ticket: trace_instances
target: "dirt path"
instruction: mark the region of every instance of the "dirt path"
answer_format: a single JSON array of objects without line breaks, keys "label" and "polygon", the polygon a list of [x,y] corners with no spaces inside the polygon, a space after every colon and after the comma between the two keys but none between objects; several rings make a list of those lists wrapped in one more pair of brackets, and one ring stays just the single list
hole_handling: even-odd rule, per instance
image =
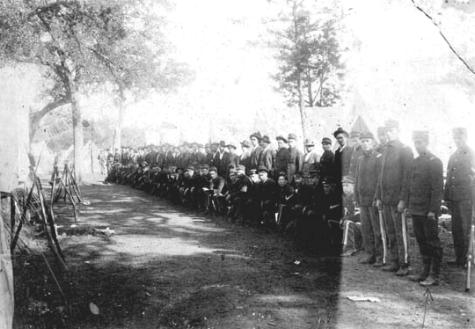
[{"label": "dirt path", "polygon": [[[116,231],[111,237],[89,234],[66,236],[61,240],[70,270],[60,278],[72,311],[65,321],[68,328],[220,328],[226,329],[265,328],[422,328],[424,290],[415,284],[357,263],[355,258],[345,259],[342,265],[340,259],[319,259],[296,250],[292,242],[277,234],[256,229],[228,224],[222,220],[205,218],[175,207],[156,198],[124,186],[95,184],[83,187],[83,194],[92,204],[82,209],[81,222]],[[453,287],[445,284],[432,290],[435,301],[428,308],[426,328],[473,328],[473,296],[453,292]],[[17,328],[35,328],[30,325],[34,318],[19,315],[27,303],[21,300],[26,294],[20,290],[17,311]],[[362,295],[380,298],[376,303],[350,301],[346,296]],[[89,303],[94,303],[99,309],[98,316],[91,313]]]}]

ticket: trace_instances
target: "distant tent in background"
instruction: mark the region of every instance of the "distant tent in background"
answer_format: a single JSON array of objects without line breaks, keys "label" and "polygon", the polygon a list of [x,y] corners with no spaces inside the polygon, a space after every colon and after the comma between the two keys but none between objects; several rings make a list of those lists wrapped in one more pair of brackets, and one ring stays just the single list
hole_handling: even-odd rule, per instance
[{"label": "distant tent in background", "polygon": [[359,115],[358,115],[351,126],[351,132],[357,132],[361,133],[366,132],[371,132],[371,130],[364,119]]}]

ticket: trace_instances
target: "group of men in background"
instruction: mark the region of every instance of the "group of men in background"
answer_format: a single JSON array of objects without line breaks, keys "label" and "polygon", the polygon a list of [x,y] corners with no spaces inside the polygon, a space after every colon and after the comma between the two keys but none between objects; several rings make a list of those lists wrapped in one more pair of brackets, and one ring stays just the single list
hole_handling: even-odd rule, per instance
[{"label": "group of men in background", "polygon": [[299,142],[295,134],[276,137],[278,148],[274,150],[269,136],[256,132],[240,143],[241,152],[237,152],[238,146],[223,142],[207,144],[187,143],[177,147],[172,145],[150,146],[137,149],[123,148],[121,152],[107,154],[108,181],[133,186],[203,212],[227,216],[233,221],[276,229],[293,235],[298,244],[318,252],[354,255],[359,249],[360,261],[404,277],[409,274],[408,218],[412,218],[412,226],[419,247],[423,265],[420,273],[409,277],[424,286],[438,285],[442,255],[442,245],[438,235],[438,221],[443,201],[452,215],[452,231],[456,259],[451,263],[456,266],[464,266],[466,262],[472,213],[472,202],[474,154],[467,144],[467,131],[462,128],[453,129],[453,134],[456,150],[448,163],[445,182],[442,161],[429,151],[429,133],[425,131],[413,131],[415,158],[411,148],[400,141],[398,122],[390,120],[374,134],[370,132],[346,132],[342,127],[333,132],[337,147],[334,152],[333,140],[327,137],[321,140],[322,150],[318,151],[313,140],[304,140],[305,153],[298,146]]}]

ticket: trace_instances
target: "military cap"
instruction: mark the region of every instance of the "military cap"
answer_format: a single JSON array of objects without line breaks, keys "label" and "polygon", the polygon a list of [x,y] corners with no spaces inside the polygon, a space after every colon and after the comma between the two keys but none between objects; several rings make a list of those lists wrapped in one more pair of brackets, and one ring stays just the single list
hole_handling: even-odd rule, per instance
[{"label": "military cap", "polygon": [[294,140],[297,140],[297,136],[295,134],[291,133],[288,135],[288,140],[292,140],[290,139]]},{"label": "military cap", "polygon": [[429,140],[429,132],[427,131],[413,131],[412,137],[414,141],[417,140],[422,140],[428,142]]},{"label": "military cap", "polygon": [[237,147],[233,144],[232,143],[227,145],[226,146],[226,147],[231,148],[237,149]]},{"label": "military cap", "polygon": [[262,138],[262,136],[260,132],[256,132],[250,135],[250,139],[252,139],[254,137],[259,140],[263,139]]},{"label": "military cap", "polygon": [[374,139],[374,135],[370,132],[363,132],[360,136],[361,139]]},{"label": "military cap", "polygon": [[325,136],[322,140],[322,144],[330,144],[330,145],[332,144],[332,140],[330,138],[326,137]]},{"label": "military cap", "polygon": [[209,169],[210,168],[208,164],[202,164],[200,168],[203,169]]},{"label": "military cap", "polygon": [[342,179],[342,183],[353,184],[354,184],[354,178],[350,176],[344,176]]},{"label": "military cap", "polygon": [[309,139],[306,139],[304,144],[306,145],[304,146],[313,146],[315,145],[314,142]]},{"label": "military cap", "polygon": [[268,173],[270,171],[266,168],[268,167],[263,166],[259,166],[258,171],[259,172],[264,172]]},{"label": "military cap", "polygon": [[286,143],[288,142],[286,138],[280,135],[276,137],[276,140],[281,140]]},{"label": "military cap", "polygon": [[270,144],[271,142],[270,143],[270,138],[266,135],[263,136],[261,141],[265,143]]},{"label": "military cap", "polygon": [[361,136],[361,132],[357,131],[351,131],[350,134],[350,138],[359,138]]},{"label": "military cap", "polygon": [[246,169],[247,168],[243,165],[239,165],[235,168],[239,171],[245,171]]},{"label": "military cap", "polygon": [[344,134],[347,138],[349,136],[347,131],[346,131],[341,127],[339,127],[333,134],[335,138],[340,134]]},{"label": "military cap", "polygon": [[243,140],[245,141],[241,142],[241,144],[243,147],[250,148],[250,146],[251,146],[249,141],[247,140]]},{"label": "military cap", "polygon": [[257,173],[257,170],[253,168],[254,169],[250,169],[249,171],[249,175],[252,175]]},{"label": "military cap", "polygon": [[452,132],[454,136],[467,136],[467,132],[466,128],[462,127],[457,127],[453,128]]},{"label": "military cap", "polygon": [[215,166],[211,166],[210,168],[209,166],[209,170],[210,172],[213,171],[217,172],[217,168]]},{"label": "military cap", "polygon": [[390,119],[385,122],[385,128],[388,129],[399,129],[399,124],[396,120]]}]

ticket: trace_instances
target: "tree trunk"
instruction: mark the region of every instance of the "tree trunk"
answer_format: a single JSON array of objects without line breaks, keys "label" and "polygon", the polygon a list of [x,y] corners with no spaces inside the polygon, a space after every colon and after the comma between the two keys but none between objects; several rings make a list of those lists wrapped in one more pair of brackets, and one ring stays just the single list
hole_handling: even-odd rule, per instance
[{"label": "tree trunk", "polygon": [[114,147],[120,150],[122,146],[122,130],[123,122],[125,107],[125,97],[124,92],[122,87],[119,87],[119,91],[118,110],[118,118],[115,130],[115,134]]},{"label": "tree trunk", "polygon": [[307,137],[307,135],[305,123],[305,112],[304,114],[305,109],[303,96],[302,87],[302,83],[301,72],[299,72],[298,77],[297,84],[299,103],[298,101],[300,115],[303,138],[305,140]]},{"label": "tree trunk", "polygon": [[2,216],[0,210],[0,329],[11,329],[12,327],[14,308],[13,274],[10,250],[5,233],[5,228]]},{"label": "tree trunk", "polygon": [[83,172],[82,149],[84,142],[83,143],[84,138],[83,134],[82,117],[76,93],[72,95],[71,109],[72,108],[73,133],[74,153],[74,161],[76,180],[78,184],[82,181]]}]

